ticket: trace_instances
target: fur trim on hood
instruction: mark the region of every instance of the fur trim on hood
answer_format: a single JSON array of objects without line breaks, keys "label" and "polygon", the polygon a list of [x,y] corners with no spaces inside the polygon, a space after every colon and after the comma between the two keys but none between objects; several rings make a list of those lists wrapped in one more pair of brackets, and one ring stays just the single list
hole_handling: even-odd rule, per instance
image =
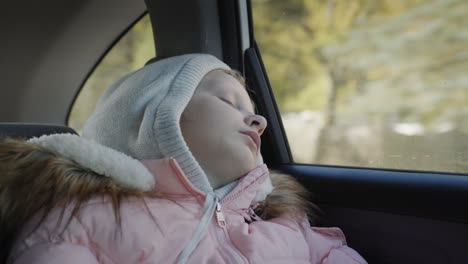
[{"label": "fur trim on hood", "polygon": [[45,148],[58,153],[64,157],[73,160],[85,168],[89,169],[98,174],[109,177],[119,185],[124,187],[140,189],[140,190],[147,191],[154,189],[154,177],[139,161],[123,153],[97,143],[91,140],[87,140],[75,135],[69,134],[57,134],[53,135],[47,135],[37,138],[32,138],[27,142],[39,145]]},{"label": "fur trim on hood", "polygon": [[[36,228],[53,208],[64,208],[68,206],[73,206],[72,217],[77,214],[81,205],[90,199],[101,196],[109,197],[112,202],[116,219],[120,223],[119,207],[122,200],[129,197],[141,198],[144,203],[144,197],[162,197],[147,187],[153,183],[149,181],[142,185],[121,184],[126,181],[108,177],[106,170],[95,172],[73,160],[65,157],[57,151],[50,150],[47,146],[43,146],[22,140],[3,138],[0,142],[0,243],[2,247],[0,251],[0,262],[6,259],[10,248],[14,240],[25,224],[34,216],[38,216],[39,221]],[[272,193],[263,201],[258,202],[255,212],[264,220],[283,215],[289,215],[299,220],[306,212],[309,216],[312,209],[317,209],[308,199],[307,191],[291,176],[273,173],[271,175],[274,188]],[[84,145],[82,151],[88,155],[96,155],[97,163],[101,158],[99,153],[89,153]],[[63,219],[67,221],[71,219]]]}]

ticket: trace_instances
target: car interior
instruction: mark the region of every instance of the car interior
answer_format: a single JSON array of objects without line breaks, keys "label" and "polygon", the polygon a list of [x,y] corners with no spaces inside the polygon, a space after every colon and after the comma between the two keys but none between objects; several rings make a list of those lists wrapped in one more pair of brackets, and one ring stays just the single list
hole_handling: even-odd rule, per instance
[{"label": "car interior", "polygon": [[311,191],[311,200],[319,206],[323,214],[316,224],[320,226],[335,226],[341,228],[346,236],[348,245],[357,251],[370,263],[465,263],[468,257],[468,172],[446,172],[421,169],[417,170],[295,162],[271,82],[274,77],[269,74],[262,58],[262,51],[257,42],[251,0],[174,0],[170,1],[154,0],[90,0],[68,1],[48,0],[44,1],[10,1],[3,3],[0,19],[2,38],[0,45],[3,51],[0,62],[2,85],[0,100],[0,137],[8,136],[28,138],[53,133],[77,133],[68,123],[71,108],[85,82],[108,52],[131,27],[145,15],[149,15],[153,31],[156,56],[148,62],[187,53],[209,53],[221,59],[230,66],[244,74],[258,111],[268,120],[268,128],[262,136],[262,152],[266,164],[271,168],[294,176]]}]

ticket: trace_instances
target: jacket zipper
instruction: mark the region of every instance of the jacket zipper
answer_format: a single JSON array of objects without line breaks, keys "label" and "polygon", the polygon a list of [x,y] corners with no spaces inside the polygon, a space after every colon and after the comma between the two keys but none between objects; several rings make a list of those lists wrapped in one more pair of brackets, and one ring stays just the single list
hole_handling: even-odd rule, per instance
[{"label": "jacket zipper", "polygon": [[223,214],[221,210],[221,204],[218,202],[217,201],[216,208],[216,212],[215,210],[216,216],[216,217],[218,224],[219,227],[224,228],[226,225],[225,219]]},{"label": "jacket zipper", "polygon": [[[222,209],[221,204],[217,201],[215,215],[216,213],[216,218],[218,225],[223,231],[224,235],[224,239],[222,240],[226,240],[229,244],[231,249],[237,253],[237,257],[232,254],[233,259],[239,259],[239,258],[243,261],[237,261],[233,263],[248,263],[247,259],[242,254],[237,248],[231,241],[227,232],[225,219],[221,209]],[[231,250],[227,250],[227,252],[231,252]],[[218,237],[218,242],[219,240],[219,235]]]}]

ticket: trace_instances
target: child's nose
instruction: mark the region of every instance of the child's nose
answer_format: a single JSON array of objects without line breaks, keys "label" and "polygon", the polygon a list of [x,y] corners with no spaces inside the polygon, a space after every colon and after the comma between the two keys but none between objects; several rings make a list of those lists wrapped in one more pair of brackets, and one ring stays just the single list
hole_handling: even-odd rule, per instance
[{"label": "child's nose", "polygon": [[245,121],[249,126],[254,128],[260,136],[261,135],[262,135],[267,125],[267,121],[266,120],[263,116],[254,114],[246,117]]}]

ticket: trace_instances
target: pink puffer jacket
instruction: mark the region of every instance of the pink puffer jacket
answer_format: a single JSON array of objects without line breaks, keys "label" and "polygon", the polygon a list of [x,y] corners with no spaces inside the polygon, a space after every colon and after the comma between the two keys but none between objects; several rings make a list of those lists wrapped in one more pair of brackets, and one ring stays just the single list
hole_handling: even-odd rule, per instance
[{"label": "pink puffer jacket", "polygon": [[[347,247],[343,233],[337,228],[319,228],[311,227],[306,219],[300,224],[290,219],[281,217],[266,221],[261,220],[248,223],[248,210],[257,190],[269,174],[265,165],[260,166],[241,179],[235,189],[217,204],[215,214],[210,214],[205,228],[197,228],[207,210],[206,199],[211,198],[196,189],[184,175],[174,159],[169,158],[161,160],[144,161],[145,166],[151,171],[157,180],[158,191],[171,195],[171,199],[147,199],[147,208],[139,200],[128,200],[121,204],[121,230],[117,230],[111,203],[102,199],[89,201],[80,210],[78,216],[74,217],[64,231],[56,226],[60,214],[57,210],[52,212],[43,224],[31,234],[25,229],[20,239],[16,242],[9,261],[16,264],[95,263],[152,263],[179,263],[188,252],[185,263],[366,263],[364,259],[352,249]],[[201,231],[197,242],[195,231]],[[186,247],[194,247],[187,251]]]}]

